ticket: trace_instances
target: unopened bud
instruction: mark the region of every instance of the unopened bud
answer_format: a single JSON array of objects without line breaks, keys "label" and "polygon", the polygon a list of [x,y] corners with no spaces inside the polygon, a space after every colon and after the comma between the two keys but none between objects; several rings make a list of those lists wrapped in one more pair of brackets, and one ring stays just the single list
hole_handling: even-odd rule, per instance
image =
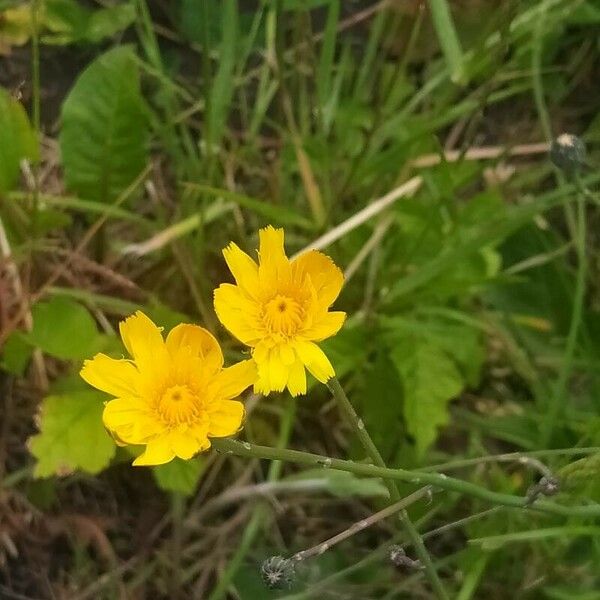
[{"label": "unopened bud", "polygon": [[560,484],[558,479],[550,475],[548,476],[544,476],[535,484],[530,487],[527,492],[527,504],[529,505],[536,501],[541,495],[546,496],[555,496],[560,490]]},{"label": "unopened bud", "polygon": [[567,173],[572,174],[580,170],[585,166],[586,158],[586,148],[584,143],[579,137],[567,133],[563,133],[556,138],[552,143],[550,150],[550,158],[554,165]]},{"label": "unopened bud", "polygon": [[393,545],[390,549],[389,554],[389,558],[393,565],[399,568],[403,568],[413,570],[421,570],[424,568],[420,560],[414,560],[407,556],[403,547],[398,545]]},{"label": "unopened bud", "polygon": [[264,561],[261,566],[261,576],[266,586],[271,589],[280,589],[289,588],[293,582],[295,577],[295,569],[293,561],[280,556],[272,556]]}]

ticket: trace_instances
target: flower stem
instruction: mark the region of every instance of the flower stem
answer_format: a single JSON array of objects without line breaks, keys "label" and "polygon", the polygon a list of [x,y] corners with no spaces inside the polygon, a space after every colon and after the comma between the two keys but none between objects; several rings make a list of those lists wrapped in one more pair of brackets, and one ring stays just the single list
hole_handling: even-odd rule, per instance
[{"label": "flower stem", "polygon": [[573,305],[571,320],[567,337],[566,346],[557,384],[550,399],[545,418],[541,430],[541,447],[547,447],[550,442],[558,419],[565,403],[564,398],[569,378],[571,374],[577,340],[581,325],[586,284],[586,238],[585,191],[579,175],[575,173],[575,182],[577,190],[577,208],[574,240],[577,257],[577,267]]},{"label": "flower stem", "polygon": [[596,504],[573,506],[562,505],[555,502],[540,499],[529,507],[527,497],[495,492],[469,482],[439,473],[386,468],[371,464],[360,463],[294,450],[269,447],[223,438],[214,438],[210,441],[217,452],[249,458],[258,458],[300,464],[312,467],[324,467],[352,473],[357,476],[361,476],[407,482],[416,485],[429,484],[441,489],[474,497],[496,505],[500,505],[531,510],[567,517],[600,518],[600,505]]},{"label": "flower stem", "polygon": [[[336,377],[328,381],[327,385],[337,402],[346,419],[355,432],[368,455],[374,464],[379,467],[386,468],[386,464],[365,427],[363,422],[357,414]],[[425,572],[433,589],[440,600],[447,600],[448,596],[441,581],[438,576],[430,556],[417,530],[404,509],[400,514],[400,518],[408,536],[414,547],[416,552],[425,568]],[[383,478],[386,484],[393,502],[398,502],[401,497],[395,481],[389,478]]]},{"label": "flower stem", "polygon": [[[245,557],[257,536],[260,532],[268,515],[264,505],[259,503],[254,508],[236,551],[230,560],[225,571],[221,574],[217,585],[210,595],[209,600],[219,600],[226,595],[231,583],[242,564]],[[296,409],[296,402],[290,398],[285,406],[281,421],[278,448],[284,448],[287,444],[292,431]],[[277,481],[280,477],[283,464],[281,461],[273,461],[270,466],[266,480],[271,483]]]}]

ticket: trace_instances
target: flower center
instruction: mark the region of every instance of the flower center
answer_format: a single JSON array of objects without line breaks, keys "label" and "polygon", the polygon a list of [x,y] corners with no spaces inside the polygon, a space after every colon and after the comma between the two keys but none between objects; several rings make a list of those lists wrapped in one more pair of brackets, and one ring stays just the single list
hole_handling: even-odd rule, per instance
[{"label": "flower center", "polygon": [[264,305],[263,314],[263,322],[265,326],[270,333],[277,333],[289,336],[294,334],[302,324],[304,311],[300,303],[290,297],[278,294]]},{"label": "flower center", "polygon": [[157,407],[158,412],[164,421],[170,425],[174,425],[196,421],[200,413],[200,403],[198,398],[190,389],[187,385],[175,385],[166,389],[160,398]]}]

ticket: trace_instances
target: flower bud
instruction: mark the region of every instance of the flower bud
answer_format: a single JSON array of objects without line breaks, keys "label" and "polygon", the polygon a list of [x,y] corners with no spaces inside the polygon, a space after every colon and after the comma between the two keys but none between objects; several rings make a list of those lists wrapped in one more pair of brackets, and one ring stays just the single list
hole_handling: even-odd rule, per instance
[{"label": "flower bud", "polygon": [[270,589],[280,589],[289,588],[293,582],[295,577],[295,569],[293,561],[280,556],[273,556],[263,561],[261,568],[261,576],[266,586]]},{"label": "flower bud", "polygon": [[586,148],[584,143],[579,137],[567,133],[563,133],[556,138],[552,143],[550,150],[550,158],[555,166],[569,174],[572,174],[580,170],[585,166],[586,158]]},{"label": "flower bud", "polygon": [[527,492],[527,500],[526,504],[530,505],[534,502],[541,496],[555,496],[560,490],[560,483],[558,479],[550,475],[544,476],[535,484],[530,487]]},{"label": "flower bud", "polygon": [[398,545],[393,545],[390,549],[389,554],[389,558],[393,565],[399,568],[403,568],[413,570],[420,570],[424,568],[420,560],[414,560],[407,556],[403,547]]}]

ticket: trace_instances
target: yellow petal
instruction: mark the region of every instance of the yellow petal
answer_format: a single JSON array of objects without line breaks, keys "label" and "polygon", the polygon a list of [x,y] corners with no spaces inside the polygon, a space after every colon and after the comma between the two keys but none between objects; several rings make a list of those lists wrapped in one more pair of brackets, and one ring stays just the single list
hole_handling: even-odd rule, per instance
[{"label": "yellow petal", "polygon": [[124,344],[130,354],[134,359],[140,370],[154,370],[157,364],[166,364],[167,355],[161,331],[143,312],[137,311],[136,313],[120,323],[119,327],[121,336]]},{"label": "yellow petal", "polygon": [[258,375],[255,360],[245,360],[222,370],[216,375],[210,389],[214,389],[215,396],[224,399],[230,399],[238,396],[242,392],[256,381]]},{"label": "yellow petal", "polygon": [[294,397],[302,394],[306,394],[307,389],[306,374],[304,365],[299,359],[290,368],[287,386],[290,393]]},{"label": "yellow petal", "polygon": [[311,326],[302,332],[302,337],[312,341],[321,341],[334,335],[340,330],[346,319],[346,312],[335,311],[333,312],[327,312],[323,314],[313,322]]},{"label": "yellow petal", "polygon": [[281,362],[286,366],[290,367],[289,366],[296,362],[296,355],[291,344],[284,343],[279,345],[278,349]]},{"label": "yellow petal", "polygon": [[239,401],[225,400],[217,403],[210,409],[209,416],[210,420],[209,424],[208,435],[215,437],[223,437],[232,435],[239,431],[241,427],[245,412],[243,404]]},{"label": "yellow petal", "polygon": [[256,303],[249,299],[238,287],[231,284],[222,284],[214,292],[214,306],[218,317],[221,322],[228,331],[243,343],[247,345],[253,345],[262,336],[262,332],[258,329],[259,321],[259,308]]},{"label": "yellow petal", "polygon": [[163,425],[157,420],[144,402],[137,398],[118,398],[106,403],[103,413],[103,421],[106,428],[117,436],[120,442],[128,444],[143,444],[163,431]]},{"label": "yellow petal", "polygon": [[172,431],[169,436],[169,442],[172,449],[176,456],[185,460],[189,460],[200,451],[200,445],[193,435],[189,432]]},{"label": "yellow petal", "polygon": [[258,279],[258,266],[254,260],[239,248],[233,241],[223,251],[224,258],[237,284],[251,297],[256,297],[259,288]]},{"label": "yellow petal", "polygon": [[169,462],[175,457],[175,453],[172,449],[168,435],[164,435],[157,439],[152,441],[147,444],[144,452],[134,460],[133,465],[136,466],[148,466],[164,464]]},{"label": "yellow petal", "polygon": [[319,303],[325,307],[330,306],[338,296],[343,285],[344,279],[343,273],[335,264],[331,258],[317,251],[313,250],[302,255],[293,261],[292,266],[295,281],[301,286],[307,275],[315,289]]},{"label": "yellow petal", "polygon": [[294,345],[296,351],[300,359],[315,378],[323,383],[327,381],[336,374],[329,360],[321,349],[315,344],[311,342],[300,341],[296,341]]},{"label": "yellow petal", "polygon": [[283,391],[287,383],[289,375],[289,366],[286,366],[282,361],[280,356],[279,349],[276,347],[271,350],[267,363],[269,382],[271,390],[276,391]]},{"label": "yellow petal", "polygon": [[262,286],[268,289],[277,289],[280,285],[285,284],[291,280],[291,267],[290,262],[285,253],[284,246],[284,229],[275,229],[271,226],[259,230],[259,278]]},{"label": "yellow petal", "polygon": [[171,330],[168,335],[166,341],[166,346],[172,358],[177,357],[180,349],[186,347],[190,349],[192,357],[199,357],[206,366],[209,372],[213,373],[218,371],[223,366],[223,355],[219,344],[213,335],[205,329],[199,326],[188,324],[180,324]]},{"label": "yellow petal", "polygon": [[138,393],[139,373],[131,361],[125,360],[119,360],[113,359],[103,354],[98,354],[91,360],[86,360],[80,372],[80,376],[89,384],[94,387],[115,397],[136,395]]},{"label": "yellow petal", "polygon": [[272,390],[270,384],[269,372],[268,367],[268,360],[261,363],[257,363],[258,376],[253,388],[254,393],[263,395],[267,396]]}]

